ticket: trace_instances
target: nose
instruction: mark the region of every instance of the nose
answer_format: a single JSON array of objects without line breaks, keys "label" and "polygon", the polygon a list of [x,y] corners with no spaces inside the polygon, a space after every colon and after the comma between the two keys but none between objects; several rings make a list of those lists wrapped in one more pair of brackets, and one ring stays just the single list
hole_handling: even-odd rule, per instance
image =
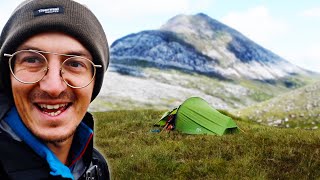
[{"label": "nose", "polygon": [[40,87],[41,90],[45,92],[52,97],[58,97],[62,92],[66,90],[67,86],[65,82],[63,80],[60,74],[60,69],[61,67],[60,60],[55,60],[51,58],[49,62],[48,60],[48,66],[49,68],[47,73],[44,77],[39,83]]}]

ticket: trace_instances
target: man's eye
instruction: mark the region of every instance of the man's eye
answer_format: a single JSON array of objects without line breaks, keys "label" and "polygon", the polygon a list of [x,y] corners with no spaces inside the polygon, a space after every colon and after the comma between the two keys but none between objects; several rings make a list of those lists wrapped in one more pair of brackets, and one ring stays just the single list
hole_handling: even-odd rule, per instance
[{"label": "man's eye", "polygon": [[79,67],[83,67],[83,66],[81,62],[74,61],[72,61],[68,63],[68,66],[75,67],[75,68],[77,67],[81,68]]},{"label": "man's eye", "polygon": [[76,73],[82,73],[88,71],[88,66],[81,58],[80,60],[74,59],[71,58],[64,62],[63,66],[62,67],[65,72]]},{"label": "man's eye", "polygon": [[39,63],[41,60],[39,58],[35,57],[27,57],[29,58],[24,58],[23,62],[28,63]]},{"label": "man's eye", "polygon": [[87,63],[84,59],[78,58],[71,58],[67,60],[64,64],[65,68],[70,69],[82,69],[84,70],[88,68],[89,66],[88,61]]},{"label": "man's eye", "polygon": [[27,56],[22,58],[19,60],[18,58],[17,63],[24,66],[42,66],[46,64],[46,62],[43,58],[30,56]]}]

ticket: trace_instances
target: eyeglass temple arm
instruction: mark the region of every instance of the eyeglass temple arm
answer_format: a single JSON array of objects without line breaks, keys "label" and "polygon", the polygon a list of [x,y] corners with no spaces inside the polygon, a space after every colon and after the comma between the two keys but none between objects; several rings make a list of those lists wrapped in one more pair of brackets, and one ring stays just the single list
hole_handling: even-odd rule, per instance
[{"label": "eyeglass temple arm", "polygon": [[103,65],[94,65],[94,67],[99,68],[103,67],[101,66]]},{"label": "eyeglass temple arm", "polygon": [[10,54],[4,53],[4,56],[7,57],[12,57],[14,55]]}]

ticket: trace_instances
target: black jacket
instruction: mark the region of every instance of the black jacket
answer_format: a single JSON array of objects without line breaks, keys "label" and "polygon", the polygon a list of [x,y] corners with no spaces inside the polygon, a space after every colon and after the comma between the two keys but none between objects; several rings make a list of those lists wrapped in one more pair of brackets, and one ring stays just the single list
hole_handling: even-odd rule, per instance
[{"label": "black jacket", "polygon": [[[58,177],[54,177],[49,174],[50,170],[49,166],[46,161],[46,160],[37,155],[28,145],[22,142],[14,140],[9,134],[4,131],[0,131],[0,180],[11,179],[23,180],[54,179],[62,179]],[[86,167],[85,173],[78,179],[83,180],[88,179],[103,180],[110,179],[110,175],[107,163],[103,156],[95,149],[93,147],[93,139],[91,139],[90,143],[83,156],[83,160]],[[93,118],[91,114],[87,113],[83,120],[89,127],[93,128]],[[0,121],[6,113],[3,111],[8,111],[9,108],[0,109]],[[0,106],[3,105],[0,101]],[[0,99],[1,101],[1,94]]]}]

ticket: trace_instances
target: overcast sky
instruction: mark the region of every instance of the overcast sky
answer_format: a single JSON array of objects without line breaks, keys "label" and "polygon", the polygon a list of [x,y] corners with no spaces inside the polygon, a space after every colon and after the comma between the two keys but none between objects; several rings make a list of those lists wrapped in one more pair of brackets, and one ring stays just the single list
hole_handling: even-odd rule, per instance
[{"label": "overcast sky", "polygon": [[[239,0],[235,1],[221,0],[77,0],[86,5],[98,16],[106,32],[110,45],[117,39],[129,34],[145,30],[157,29],[169,19],[178,14],[195,14],[201,12],[237,30],[257,43],[279,55],[291,62],[304,68],[320,72],[320,0],[314,0],[303,1],[299,0]],[[1,0],[0,5],[1,9],[0,14],[0,30],[13,10],[23,0]]]}]

